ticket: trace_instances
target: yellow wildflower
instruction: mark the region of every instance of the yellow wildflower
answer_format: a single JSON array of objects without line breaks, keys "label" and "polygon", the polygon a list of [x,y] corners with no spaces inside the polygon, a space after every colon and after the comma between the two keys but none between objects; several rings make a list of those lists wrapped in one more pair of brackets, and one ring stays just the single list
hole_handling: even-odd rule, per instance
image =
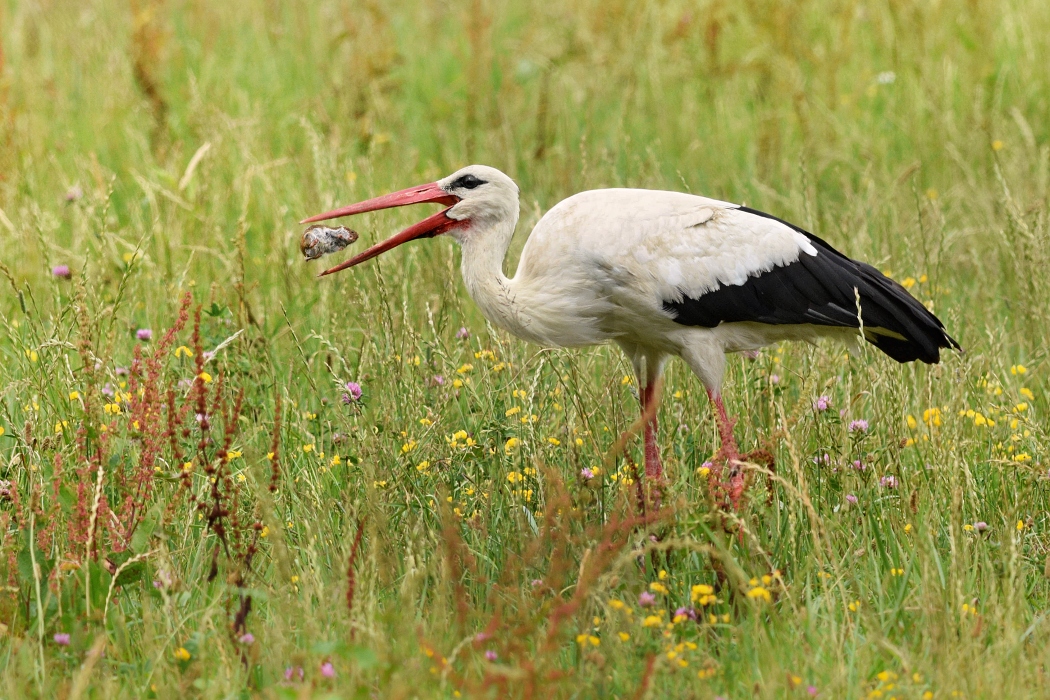
[{"label": "yellow wildflower", "polygon": [[430,461],[425,460],[416,465],[417,471],[421,473],[425,473],[429,470],[430,466]]},{"label": "yellow wildflower", "polygon": [[908,428],[914,430],[917,426],[917,422],[914,416],[909,414],[906,418]]},{"label": "yellow wildflower", "polygon": [[621,381],[621,385],[625,386],[629,385],[633,383],[633,379],[628,375],[624,375]]},{"label": "yellow wildflower", "polygon": [[176,660],[184,662],[189,661],[191,657],[191,653],[187,649],[183,647],[179,647],[174,653]]},{"label": "yellow wildflower", "polygon": [[302,446],[302,451],[305,453],[309,453],[313,451],[315,447],[313,443],[309,443],[311,444],[306,444]]},{"label": "yellow wildflower", "polygon": [[1023,364],[1019,364],[1011,366],[1010,371],[1012,375],[1022,375],[1027,372],[1027,368]]},{"label": "yellow wildflower", "polygon": [[547,442],[555,446],[560,446],[561,443],[560,440],[554,437],[547,437]]},{"label": "yellow wildflower", "polygon": [[1025,526],[1025,525],[1024,521],[1019,519],[1017,522],[1016,526],[1016,530],[1020,532],[1024,530]]},{"label": "yellow wildflower", "polygon": [[934,426],[942,426],[942,420],[940,408],[934,407],[923,411],[923,420],[927,425]]},{"label": "yellow wildflower", "polygon": [[69,394],[69,400],[74,401],[79,399],[80,395],[78,391],[71,391]]},{"label": "yellow wildflower", "polygon": [[183,356],[189,357],[193,357],[193,353],[191,349],[186,346],[182,345],[177,348],[174,353],[177,358]]},{"label": "yellow wildflower", "polygon": [[456,371],[459,374],[464,374],[468,373],[473,370],[473,365],[468,363],[459,367]]},{"label": "yellow wildflower", "polygon": [[767,589],[761,586],[757,586],[749,590],[746,594],[748,598],[757,599],[761,599],[767,602],[771,602],[771,594]]},{"label": "yellow wildflower", "polygon": [[204,383],[210,383],[212,380],[212,376],[207,372],[203,371],[197,377]]},{"label": "yellow wildflower", "polygon": [[407,442],[402,444],[401,449],[402,454],[406,454],[416,449],[417,447],[417,442],[410,438]]},{"label": "yellow wildflower", "polygon": [[668,594],[668,589],[662,584],[658,582],[652,582],[649,586],[650,591],[655,593]]},{"label": "yellow wildflower", "polygon": [[231,460],[241,457],[243,453],[239,450],[229,450],[226,454],[227,458]]},{"label": "yellow wildflower", "polygon": [[509,409],[505,412],[505,417],[509,417],[513,416],[517,414],[521,411],[521,407],[516,406]]},{"label": "yellow wildflower", "polygon": [[509,453],[520,445],[520,440],[515,437],[510,437],[506,442],[504,448],[506,453]]},{"label": "yellow wildflower", "polygon": [[1022,396],[1030,401],[1034,401],[1034,393],[1030,389],[1026,388],[1022,388],[1018,390]]},{"label": "yellow wildflower", "polygon": [[623,642],[625,642],[629,641],[630,637],[628,633],[620,631],[618,634],[619,639]]},{"label": "yellow wildflower", "polygon": [[659,616],[654,615],[650,615],[645,617],[641,624],[645,627],[657,627],[662,626],[662,622]]}]

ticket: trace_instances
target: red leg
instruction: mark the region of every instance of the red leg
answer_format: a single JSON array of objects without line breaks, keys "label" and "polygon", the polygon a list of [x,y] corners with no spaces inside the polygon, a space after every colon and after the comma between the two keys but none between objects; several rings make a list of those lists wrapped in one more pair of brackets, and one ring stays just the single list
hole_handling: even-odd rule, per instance
[{"label": "red leg", "polygon": [[[711,478],[712,483],[719,489],[723,489],[727,492],[732,508],[736,510],[742,497],[745,485],[743,470],[739,467],[743,460],[733,433],[735,419],[731,419],[728,415],[720,395],[708,390],[708,396],[714,405],[721,442],[721,446],[716,457],[716,468],[712,471]],[[729,468],[729,482],[725,483],[721,481],[722,464]]]},{"label": "red leg", "polygon": [[658,407],[655,402],[656,396],[656,382],[651,382],[640,391],[640,397],[643,417],[648,416],[644,429],[645,473],[647,480],[658,480],[662,478],[662,467],[656,435],[657,431],[657,411]]}]

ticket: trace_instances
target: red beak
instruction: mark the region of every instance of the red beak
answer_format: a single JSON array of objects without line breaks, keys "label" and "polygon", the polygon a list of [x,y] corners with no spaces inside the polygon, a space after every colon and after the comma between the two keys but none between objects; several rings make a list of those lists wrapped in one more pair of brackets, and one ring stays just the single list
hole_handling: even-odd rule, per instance
[{"label": "red beak", "polygon": [[[399,191],[310,217],[299,223],[311,223],[346,216],[384,209],[429,202],[453,205],[459,202],[460,198],[447,192],[434,182]],[[467,220],[452,219],[446,215],[449,209],[445,209],[358,254],[352,258],[319,274],[320,277],[351,267],[368,260],[411,240],[439,235],[459,226],[467,225]]]}]

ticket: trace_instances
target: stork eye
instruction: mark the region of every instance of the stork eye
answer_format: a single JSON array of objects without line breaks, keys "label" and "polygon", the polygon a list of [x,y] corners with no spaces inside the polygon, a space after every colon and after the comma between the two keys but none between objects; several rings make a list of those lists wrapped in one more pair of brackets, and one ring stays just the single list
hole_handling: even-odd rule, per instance
[{"label": "stork eye", "polygon": [[472,190],[482,185],[487,183],[474,175],[468,173],[455,180],[451,185],[451,189],[467,189]]}]

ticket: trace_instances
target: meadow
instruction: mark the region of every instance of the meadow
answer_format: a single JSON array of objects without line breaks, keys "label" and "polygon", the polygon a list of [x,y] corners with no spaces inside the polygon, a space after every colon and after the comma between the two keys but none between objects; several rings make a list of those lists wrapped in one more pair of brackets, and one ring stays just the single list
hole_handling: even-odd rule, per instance
[{"label": "meadow", "polygon": [[[1046,698],[1050,634],[1050,220],[1050,5],[1042,0],[437,0],[397,1],[0,0],[0,644],[0,697],[455,698]],[[458,250],[444,238],[414,243],[353,270],[320,280],[298,252],[301,217],[446,175],[472,161],[504,169],[522,188],[522,213],[507,269],[512,271],[526,233],[556,201],[586,188],[625,186],[682,190],[749,205],[802,225],[846,253],[882,268],[936,312],[964,349],[935,366],[899,365],[869,347],[856,356],[835,345],[769,347],[755,359],[731,357],[725,392],[742,447],[773,450],[776,474],[756,471],[746,508],[733,515],[714,508],[704,471],[718,437],[704,390],[683,365],[673,364],[663,391],[660,440],[669,481],[659,510],[639,494],[636,386],[617,349],[557,350],[533,347],[487,325],[459,283]],[[418,207],[359,216],[360,249],[422,218]]]}]

